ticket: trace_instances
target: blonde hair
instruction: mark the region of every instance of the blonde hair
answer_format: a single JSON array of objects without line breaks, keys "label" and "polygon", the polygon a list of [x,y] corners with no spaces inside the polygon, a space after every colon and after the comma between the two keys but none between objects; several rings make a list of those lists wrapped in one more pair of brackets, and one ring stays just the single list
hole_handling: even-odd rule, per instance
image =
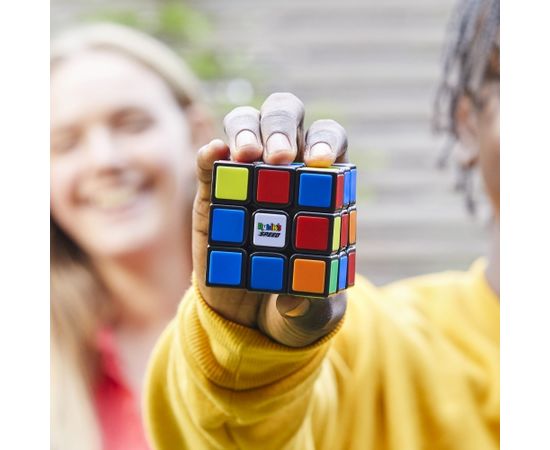
[{"label": "blonde hair", "polygon": [[[93,404],[93,386],[99,362],[96,346],[96,338],[99,328],[116,313],[108,302],[105,291],[87,256],[51,217],[50,222],[50,243],[51,247],[50,266],[51,360],[51,448],[58,450],[70,449],[91,450],[99,449],[101,444],[99,428]],[[51,42],[50,69],[84,51],[94,49],[105,49],[125,55],[137,61],[159,75],[170,87],[181,106],[186,107],[201,102],[199,83],[191,71],[179,57],[161,42],[140,32],[120,25],[101,23],[80,27],[64,32]]]}]

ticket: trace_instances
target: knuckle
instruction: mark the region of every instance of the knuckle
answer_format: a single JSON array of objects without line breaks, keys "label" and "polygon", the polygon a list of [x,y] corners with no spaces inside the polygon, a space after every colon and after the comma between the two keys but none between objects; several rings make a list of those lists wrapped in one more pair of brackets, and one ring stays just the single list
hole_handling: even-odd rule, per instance
[{"label": "knuckle", "polygon": [[287,103],[291,103],[298,104],[303,106],[302,102],[297,96],[292,93],[288,92],[276,92],[269,95],[264,103],[269,103],[273,102],[278,103],[278,102]]},{"label": "knuckle", "polygon": [[230,111],[224,118],[223,121],[224,127],[226,131],[230,131],[234,122],[237,121],[241,122],[244,120],[257,121],[259,117],[259,111],[251,106],[239,106]]},{"label": "knuckle", "polygon": [[336,121],[332,119],[319,119],[312,124],[310,128],[314,131],[322,129],[332,132],[336,134],[344,136],[347,134],[344,128],[341,124]]},{"label": "knuckle", "polygon": [[267,98],[262,106],[262,115],[267,114],[272,110],[281,110],[288,111],[290,116],[294,118],[303,116],[305,109],[303,102],[294,94],[287,92],[278,92],[272,94]]},{"label": "knuckle", "polygon": [[348,144],[348,140],[346,131],[343,126],[333,119],[321,119],[314,122],[310,127],[307,133],[306,140],[310,145],[322,141],[327,141],[330,145],[346,149]]},{"label": "knuckle", "polygon": [[285,127],[296,126],[296,116],[290,111],[286,109],[280,108],[282,109],[275,109],[265,112],[261,117],[260,122],[262,127],[269,126],[278,128]]}]

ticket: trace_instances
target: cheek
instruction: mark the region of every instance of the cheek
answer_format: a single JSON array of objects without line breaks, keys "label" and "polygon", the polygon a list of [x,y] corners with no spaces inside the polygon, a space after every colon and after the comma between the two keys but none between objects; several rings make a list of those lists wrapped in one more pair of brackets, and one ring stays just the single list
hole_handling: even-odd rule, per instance
[{"label": "cheek", "polygon": [[497,109],[495,110],[487,124],[486,130],[487,128],[486,138],[487,144],[493,154],[493,157],[499,157],[500,153],[500,117],[499,110]]},{"label": "cheek", "polygon": [[489,121],[487,121],[484,127],[484,132],[481,138],[480,161],[481,169],[487,190],[493,204],[494,209],[499,211],[500,195],[500,139],[499,116],[497,112]]},{"label": "cheek", "polygon": [[51,213],[56,222],[69,233],[77,228],[76,217],[74,213],[75,204],[74,199],[76,187],[80,176],[80,165],[76,159],[69,156],[65,156],[56,159],[50,163],[50,197]]},{"label": "cheek", "polygon": [[182,196],[187,197],[189,192],[194,192],[194,160],[190,135],[186,127],[168,125],[154,129],[139,138],[135,138],[135,142],[129,147],[141,149],[134,153],[135,162],[147,171],[154,179],[156,186],[173,200],[181,201]]},{"label": "cheek", "polygon": [[490,169],[494,176],[499,178],[500,172],[500,118],[498,112],[497,112],[488,125],[486,129],[487,131],[484,137],[484,147],[486,147],[486,154],[487,164],[491,166],[486,169]]}]

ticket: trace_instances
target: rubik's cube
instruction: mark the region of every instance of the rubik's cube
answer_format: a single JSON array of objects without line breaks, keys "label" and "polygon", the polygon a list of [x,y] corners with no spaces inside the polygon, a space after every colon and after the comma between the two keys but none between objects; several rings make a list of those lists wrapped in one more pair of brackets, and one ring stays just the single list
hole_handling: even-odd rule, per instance
[{"label": "rubik's cube", "polygon": [[352,164],[335,164],[329,168],[310,168],[301,163],[286,165],[270,165],[262,163],[238,163],[218,160],[214,165],[211,198],[207,254],[206,285],[214,287],[230,287],[268,293],[282,293],[312,297],[326,297],[354,285],[356,258],[356,167]]}]

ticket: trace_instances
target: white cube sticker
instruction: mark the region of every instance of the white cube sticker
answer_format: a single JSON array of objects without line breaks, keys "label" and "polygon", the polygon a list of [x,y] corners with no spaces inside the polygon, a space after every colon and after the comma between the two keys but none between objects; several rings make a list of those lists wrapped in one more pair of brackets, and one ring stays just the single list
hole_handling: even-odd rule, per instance
[{"label": "white cube sticker", "polygon": [[253,244],[258,246],[282,248],[285,246],[287,226],[287,218],[284,214],[261,213],[257,213],[254,215],[253,236]]}]

